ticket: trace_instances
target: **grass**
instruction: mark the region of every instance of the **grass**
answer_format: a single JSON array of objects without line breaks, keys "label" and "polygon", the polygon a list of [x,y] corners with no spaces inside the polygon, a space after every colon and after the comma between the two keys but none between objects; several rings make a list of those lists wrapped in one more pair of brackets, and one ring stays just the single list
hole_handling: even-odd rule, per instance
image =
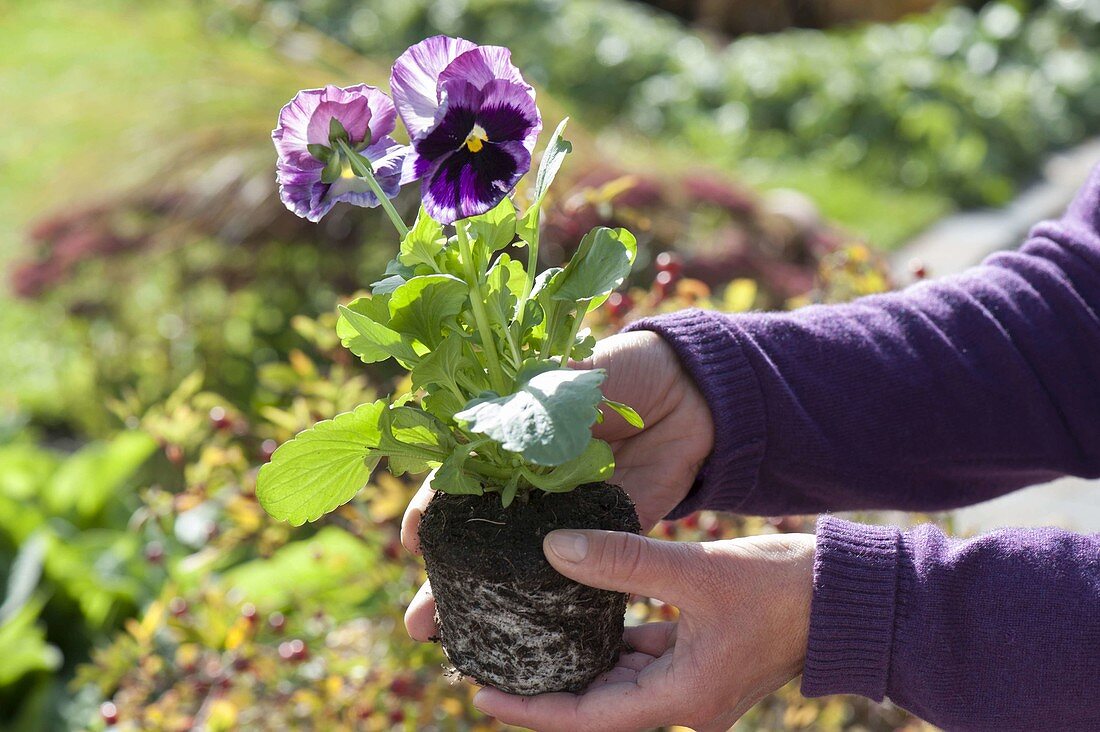
[{"label": "grass", "polygon": [[737,172],[740,178],[751,185],[760,189],[788,188],[800,191],[814,200],[825,217],[848,229],[877,248],[888,251],[897,249],[931,223],[951,212],[955,207],[950,197],[925,191],[903,190],[881,184],[858,175],[858,171],[846,172],[818,167],[811,163],[798,161],[787,163],[769,161],[742,165]]},{"label": "grass", "polygon": [[[210,29],[211,11],[189,0],[95,0],[0,0],[0,98],[5,99],[0,141],[0,272],[9,273],[13,260],[25,255],[26,228],[39,217],[112,199],[147,182],[159,171],[178,178],[174,165],[195,157],[195,150],[251,149],[273,173],[274,153],[268,138],[279,108],[300,88],[376,77],[380,71],[339,46],[318,36],[297,36],[297,49],[312,50],[303,61],[290,58],[258,35]],[[47,418],[83,408],[73,400],[89,394],[96,353],[60,307],[12,299],[5,276],[0,288],[0,342],[11,345],[0,350],[0,413],[31,412]]]},{"label": "grass", "polygon": [[895,188],[860,175],[857,168],[847,172],[810,160],[795,159],[786,161],[771,159],[734,160],[730,157],[701,161],[699,152],[686,143],[681,145],[660,143],[636,135],[610,130],[601,135],[601,142],[618,158],[634,168],[672,171],[696,169],[704,162],[729,174],[733,178],[761,192],[780,188],[797,190],[813,200],[824,217],[878,249],[888,251],[896,249],[932,223],[956,209],[949,195]]}]

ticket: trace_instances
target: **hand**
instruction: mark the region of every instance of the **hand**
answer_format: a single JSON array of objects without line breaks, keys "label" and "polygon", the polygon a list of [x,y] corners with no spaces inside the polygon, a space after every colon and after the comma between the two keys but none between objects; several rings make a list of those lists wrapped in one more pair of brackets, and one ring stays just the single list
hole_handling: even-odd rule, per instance
[{"label": "hand", "polygon": [[[709,408],[670,346],[657,334],[646,330],[612,336],[597,343],[592,357],[573,366],[580,369],[603,368],[608,374],[602,390],[607,398],[628,404],[640,414],[646,424],[642,431],[632,427],[611,410],[605,410],[605,421],[593,427],[593,435],[609,442],[615,455],[616,469],[610,482],[621,485],[635,502],[644,533],[648,531],[686,496],[702,464],[713,447],[713,423]],[[435,634],[434,605],[429,587],[426,582],[411,603],[405,615],[406,627],[413,638],[423,641]],[[432,496],[429,477],[408,505],[402,521],[401,542],[411,553],[419,554],[418,526],[421,514]]]},{"label": "hand", "polygon": [[800,673],[805,659],[809,621],[815,541],[813,535],[787,534],[705,543],[664,542],[625,533],[598,531],[556,531],[548,535],[543,548],[550,563],[563,575],[592,586],[658,598],[681,609],[679,621],[652,623],[626,629],[625,640],[635,649],[581,694],[555,693],[523,698],[485,687],[476,696],[473,705],[503,722],[546,732],[596,729],[623,732],[677,724],[705,732],[726,730],[755,703]]}]

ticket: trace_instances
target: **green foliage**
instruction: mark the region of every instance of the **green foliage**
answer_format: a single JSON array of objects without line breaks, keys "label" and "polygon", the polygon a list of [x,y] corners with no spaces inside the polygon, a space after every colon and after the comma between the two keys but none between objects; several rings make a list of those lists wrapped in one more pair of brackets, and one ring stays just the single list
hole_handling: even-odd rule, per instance
[{"label": "green foliage", "polygon": [[438,346],[446,331],[456,331],[454,320],[465,306],[468,295],[468,286],[459,278],[450,274],[415,276],[394,290],[389,303],[390,315],[389,327],[414,338],[429,350]]},{"label": "green foliage", "polygon": [[353,411],[319,423],[279,447],[257,477],[257,496],[265,509],[273,516],[297,526],[316,519],[349,501],[367,482],[379,458],[377,449],[383,437],[379,422],[386,405],[384,401],[362,404]]},{"label": "green foliage", "polygon": [[[542,370],[518,381],[515,393],[494,398],[478,398],[471,401],[463,411],[455,415],[455,419],[472,432],[490,437],[505,450],[521,454],[526,461],[542,466],[560,466],[577,458],[592,440],[589,430],[597,417],[596,407],[603,397],[598,386],[605,380],[603,371],[580,371],[560,369]],[[563,484],[557,487],[576,487]]]},{"label": "green foliage", "polygon": [[625,141],[624,154],[642,148],[637,162],[652,166],[657,138],[670,147],[668,159],[681,162],[687,152],[736,171],[756,185],[794,187],[813,197],[827,214],[886,245],[896,245],[953,206],[1001,204],[1032,176],[1046,153],[1100,130],[1100,38],[1093,4],[1077,2],[988,2],[979,10],[956,6],[901,22],[822,31],[792,30],[737,39],[725,45],[639,3],[616,0],[464,0],[460,3],[416,0],[364,10],[351,0],[312,0],[301,5],[302,18],[365,52],[395,54],[422,38],[441,32],[510,47],[522,68],[588,122],[609,123],[637,134]]},{"label": "green foliage", "polygon": [[225,573],[221,582],[255,603],[268,608],[285,608],[296,602],[307,601],[323,607],[338,608],[365,602],[379,589],[372,584],[354,581],[355,573],[377,562],[377,547],[358,539],[346,531],[328,526],[306,540],[292,542],[278,548],[268,557],[252,559],[236,566]]},{"label": "green foliage", "polygon": [[50,674],[87,653],[93,638],[113,628],[119,620],[135,612],[154,577],[140,561],[140,541],[125,524],[132,508],[134,484],[148,471],[157,442],[140,431],[125,431],[103,442],[91,442],[69,455],[20,441],[0,446],[0,580],[6,583],[0,610],[0,716],[2,726],[9,711],[23,710],[33,721],[23,721],[31,728],[42,727],[41,715],[52,706],[39,696],[50,693]]},{"label": "green foliage", "polygon": [[626,404],[605,398],[602,403],[617,413],[629,424],[639,429],[644,428],[644,421],[640,416],[633,408]]},{"label": "green foliage", "polygon": [[146,434],[134,431],[121,433],[108,442],[94,443],[87,445],[64,461],[52,477],[49,485],[42,495],[45,508],[54,515],[72,514],[77,521],[86,522],[99,514],[110,499],[116,496],[123,485],[150,457],[156,448],[156,442]]},{"label": "green foliage", "polygon": [[[375,298],[362,298],[347,306],[339,306],[340,319],[337,324],[337,333],[345,347],[367,364],[382,361],[392,357],[405,366],[417,362],[418,355],[413,346],[413,337],[402,335],[368,314],[369,304]],[[388,314],[381,319],[388,323],[390,318]]]},{"label": "green foliage", "polygon": [[421,207],[414,225],[403,239],[400,246],[400,252],[397,258],[400,264],[412,268],[422,264],[434,271],[436,268],[436,258],[440,253],[447,242],[440,224],[431,219]]},{"label": "green foliage", "polygon": [[26,675],[38,671],[52,671],[60,665],[62,659],[58,650],[46,641],[44,630],[36,624],[44,601],[32,601],[23,605],[7,619],[0,618],[0,656],[5,660],[0,666],[0,688],[8,686]]},{"label": "green foliage", "polygon": [[552,285],[545,293],[556,301],[591,303],[590,307],[597,307],[611,292],[622,284],[629,272],[637,252],[637,242],[633,235],[624,229],[611,230],[605,227],[600,227],[593,230],[582,239],[575,253],[561,274],[555,277]]},{"label": "green foliage", "polygon": [[[578,333],[584,317],[625,281],[637,253],[637,240],[627,230],[597,227],[583,237],[568,264],[539,276],[503,251],[516,241],[517,226],[536,263],[538,212],[550,184],[572,146],[562,138],[564,121],[553,135],[536,178],[534,201],[521,219],[508,197],[487,213],[457,222],[453,238],[421,208],[414,226],[403,235],[397,255],[370,295],[340,307],[336,331],[343,345],[367,364],[393,359],[410,372],[414,391],[389,403],[376,402],[317,425],[280,447],[257,477],[257,496],[271,515],[296,525],[317,519],[353,498],[382,456],[394,476],[436,469],[436,489],[465,494],[498,491],[505,506],[525,490],[564,491],[611,474],[610,449],[593,439],[589,430],[600,414],[602,371],[576,371],[566,367],[571,356],[585,357],[594,341]],[[624,405],[612,406],[638,426],[641,420]]]},{"label": "green foliage", "polygon": [[521,469],[526,479],[540,489],[549,492],[559,492],[571,490],[576,486],[609,479],[614,471],[614,457],[609,445],[601,440],[589,440],[580,455],[555,467],[545,474],[538,474],[526,469]]},{"label": "green foliage", "polygon": [[541,204],[568,154],[572,151],[572,144],[562,136],[569,119],[565,118],[559,124],[552,135],[543,154],[542,161],[535,179],[534,192],[536,204]]}]

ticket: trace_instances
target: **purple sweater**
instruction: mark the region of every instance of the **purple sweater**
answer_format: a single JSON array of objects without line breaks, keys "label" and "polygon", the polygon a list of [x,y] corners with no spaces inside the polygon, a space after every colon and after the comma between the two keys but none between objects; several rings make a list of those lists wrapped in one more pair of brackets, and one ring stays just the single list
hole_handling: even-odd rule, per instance
[{"label": "purple sweater", "polygon": [[[1100,167],[1061,219],[1037,225],[1021,250],[998,254],[959,276],[918,284],[902,292],[864,298],[850,304],[808,307],[789,314],[722,315],[697,309],[640,321],[631,327],[656,331],[669,341],[711,405],[716,445],[690,494],[669,516],[673,519],[702,508],[768,515],[859,509],[939,510],[970,504],[1065,474],[1100,477]],[[948,539],[932,525],[904,531],[824,517],[818,522],[812,614],[802,692],[808,696],[851,692],[879,700],[885,696],[934,724],[953,730],[1100,730],[1100,535],[1085,536],[1057,529],[1007,529],[969,540]]]}]

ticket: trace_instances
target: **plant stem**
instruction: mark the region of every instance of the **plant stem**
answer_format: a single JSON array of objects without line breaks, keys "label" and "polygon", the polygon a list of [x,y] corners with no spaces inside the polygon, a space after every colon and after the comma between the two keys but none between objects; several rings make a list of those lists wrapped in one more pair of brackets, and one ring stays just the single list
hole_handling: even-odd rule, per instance
[{"label": "plant stem", "polygon": [[568,367],[569,360],[578,334],[584,318],[587,312],[587,307],[588,303],[579,304],[576,314],[562,357],[561,365],[563,368]]},{"label": "plant stem", "polygon": [[470,458],[466,462],[469,467],[475,472],[479,473],[488,477],[500,480],[507,480],[512,477],[512,472],[505,468],[491,464],[485,461],[474,458]]},{"label": "plant stem", "polygon": [[500,365],[496,346],[485,309],[480,284],[480,277],[474,263],[470,244],[465,227],[460,221],[455,225],[462,260],[466,271],[472,309],[477,327],[482,340],[482,349],[486,356],[490,379],[495,390],[500,394],[506,393],[506,385],[503,372]]},{"label": "plant stem", "polygon": [[505,324],[504,331],[508,345],[511,351],[513,364],[516,370],[518,371],[522,363],[522,357],[518,346],[511,330],[510,324]]},{"label": "plant stem", "polygon": [[373,170],[370,161],[353,150],[345,140],[339,139],[337,142],[343,153],[348,159],[353,172],[361,179],[367,182],[368,186],[377,198],[401,237],[407,236],[409,229],[394,207],[391,201],[385,194],[373,174]]},{"label": "plant stem", "polygon": [[545,337],[538,357],[544,361],[549,359],[552,354],[551,349],[556,333],[558,303],[551,300],[548,310],[544,315],[545,322],[548,323],[545,334]]},{"label": "plant stem", "polygon": [[[538,264],[539,236],[539,226],[540,210],[534,214],[531,240],[528,244],[528,259],[525,284],[519,302],[517,311],[522,319],[526,304],[532,291]],[[536,201],[535,205],[541,205],[541,201]]]}]

